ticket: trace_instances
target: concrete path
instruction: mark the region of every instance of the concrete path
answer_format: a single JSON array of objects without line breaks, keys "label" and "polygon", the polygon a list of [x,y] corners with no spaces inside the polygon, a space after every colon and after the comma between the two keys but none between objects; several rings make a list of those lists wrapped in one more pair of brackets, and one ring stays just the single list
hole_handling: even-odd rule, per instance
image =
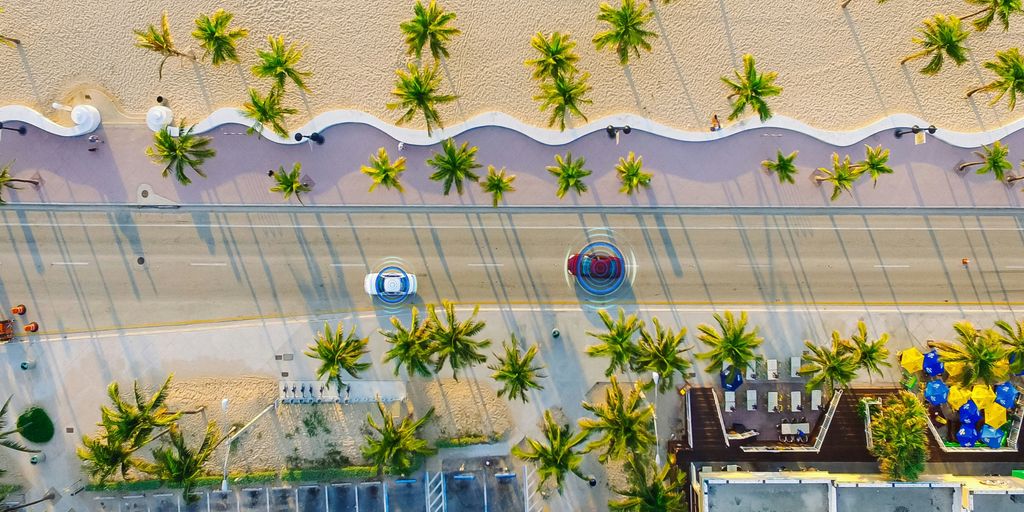
[{"label": "concrete path", "polygon": [[[677,142],[637,130],[621,137],[618,145],[603,132],[592,133],[562,147],[546,146],[508,129],[489,127],[472,130],[456,139],[479,147],[477,158],[484,176],[490,164],[516,175],[516,192],[506,195],[508,205],[691,206],[815,206],[1020,207],[1024,198],[1018,189],[996,182],[991,175],[959,174],[952,170],[961,162],[976,159],[970,150],[952,147],[936,139],[915,147],[912,137],[897,139],[888,131],[869,137],[863,143],[891,148],[894,174],[883,176],[875,188],[869,179],[860,180],[852,194],[830,203],[830,186],[816,186],[811,174],[820,166],[831,167],[831,153],[850,154],[854,163],[865,156],[862,143],[845,148],[833,147],[799,133],[773,128],[760,129],[705,143]],[[319,205],[491,205],[491,199],[472,183],[465,195],[442,196],[440,184],[428,179],[432,171],[425,162],[438,147],[399,146],[399,142],[368,125],[342,124],[325,130],[326,144],[285,146],[243,135],[243,126],[226,125],[212,133],[217,156],[204,165],[209,179],[198,178],[188,188],[160,176],[161,167],[149,161],[144,153],[153,133],[137,123],[103,125],[97,133],[105,142],[93,153],[86,138],[64,139],[32,128],[25,137],[7,131],[0,141],[0,162],[13,160],[12,173],[19,177],[41,176],[45,183],[40,190],[3,191],[12,201],[49,204],[66,203],[136,204],[141,186],[147,185],[158,195],[183,204],[214,204],[283,205],[282,197],[267,190],[274,184],[265,171],[302,162],[304,172],[317,183],[305,203]],[[407,157],[407,170],[402,176],[405,194],[381,189],[368,193],[370,181],[359,169],[382,146],[394,157]],[[554,155],[568,153],[584,158],[593,175],[585,180],[591,190],[579,197],[572,193],[560,201],[555,195],[556,179],[544,168],[554,164]],[[631,150],[643,158],[645,168],[655,176],[651,188],[630,197],[620,193],[614,165]],[[760,161],[774,158],[777,149],[800,152],[796,162],[800,172],[794,185],[781,185],[761,170]],[[1015,163],[1020,157],[1013,148],[1024,147],[1024,131],[1019,131],[1002,141],[1011,147],[1010,161]]]}]

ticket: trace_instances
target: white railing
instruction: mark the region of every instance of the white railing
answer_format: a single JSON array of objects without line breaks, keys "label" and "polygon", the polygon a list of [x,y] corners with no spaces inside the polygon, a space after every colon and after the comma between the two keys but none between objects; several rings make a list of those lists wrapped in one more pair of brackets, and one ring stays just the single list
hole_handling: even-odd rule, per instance
[{"label": "white railing", "polygon": [[446,512],[445,484],[443,471],[436,473],[432,478],[428,471],[424,477],[426,481],[425,491],[426,495],[426,503],[428,512]]},{"label": "white railing", "polygon": [[691,393],[689,389],[685,396],[686,416],[687,438],[690,449],[694,448],[693,438],[692,417]]},{"label": "white railing", "polygon": [[876,399],[869,400],[864,400],[865,408],[865,425],[864,429],[866,438],[866,446],[869,452],[873,449],[873,440],[871,432],[871,414],[870,407],[876,405],[881,405],[880,401]]},{"label": "white railing", "polygon": [[530,465],[526,464],[524,468],[523,490],[524,494],[524,502],[525,512],[541,512],[545,510],[543,498],[538,487],[539,481],[536,475],[536,471],[532,469]]},{"label": "white railing", "polygon": [[[947,446],[944,439],[938,431],[933,422],[929,418],[928,425],[929,429],[940,449],[946,452],[953,453],[962,453],[966,452],[975,453],[980,453],[1013,452],[1017,451],[1017,446],[1021,425],[1021,419],[1018,419],[1013,422],[1007,437],[1007,444],[998,448],[991,448],[987,446],[975,446],[971,447],[953,446]],[[1024,413],[1024,404],[1016,409],[1017,418],[1022,418],[1021,414]]]},{"label": "white railing", "polygon": [[715,412],[719,420],[720,425],[722,432],[724,441],[726,446],[728,447],[730,446],[729,437],[727,430],[724,423],[724,419],[721,408],[720,403],[717,396],[717,391],[712,388],[712,394],[715,405]]}]

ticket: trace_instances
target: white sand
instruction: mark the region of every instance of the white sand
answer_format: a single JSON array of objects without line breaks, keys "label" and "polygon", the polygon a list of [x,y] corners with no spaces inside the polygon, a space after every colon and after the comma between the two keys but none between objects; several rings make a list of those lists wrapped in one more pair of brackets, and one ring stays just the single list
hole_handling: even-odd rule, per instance
[{"label": "white sand", "polygon": [[[451,46],[444,85],[463,95],[460,103],[442,108],[443,119],[450,123],[483,111],[500,110],[532,124],[546,123],[532,98],[537,89],[522,61],[530,56],[529,37],[538,30],[570,32],[579,43],[580,68],[592,74],[594,104],[585,109],[592,120],[612,113],[633,112],[681,128],[706,130],[710,114],[729,112],[721,77],[739,67],[742,53],[754,53],[762,69],[779,71],[783,94],[771,102],[775,111],[827,129],[852,129],[894,112],[913,113],[946,130],[979,131],[1009,122],[1020,115],[987,106],[988,94],[977,95],[974,102],[964,99],[964,92],[991,79],[980,63],[993,57],[995,51],[1020,44],[1024,20],[1014,16],[1009,34],[995,27],[969,38],[972,60],[958,69],[950,65],[934,78],[916,73],[923,61],[901,68],[898,60],[916,50],[910,40],[921,20],[937,12],[964,15],[974,9],[960,0],[896,1],[879,6],[872,0],[854,0],[845,12],[835,0],[728,0],[656,4],[659,17],[650,27],[664,36],[625,73],[611,53],[596,53],[590,40],[601,28],[595,19],[599,1],[496,0],[444,0],[441,5],[459,14],[455,25],[464,32]],[[410,16],[412,1],[314,2],[309,0],[248,2],[240,0],[138,0],[128,3],[105,0],[80,0],[70,5],[58,0],[8,0],[0,17],[0,33],[24,40],[20,51],[0,47],[0,68],[5,70],[0,87],[0,105],[19,102],[52,114],[49,103],[67,98],[82,83],[108,89],[128,113],[142,113],[159,93],[168,98],[176,113],[198,121],[217,107],[241,105],[251,84],[264,91],[269,86],[252,78],[248,70],[270,33],[309,44],[302,66],[314,72],[311,95],[303,98],[291,93],[289,103],[302,111],[292,123],[303,124],[311,115],[337,108],[361,109],[391,122],[397,117],[385,109],[394,80],[393,71],[407,60],[398,24]],[[180,48],[196,47],[190,35],[194,16],[221,7],[236,13],[235,22],[252,30],[240,49],[244,66],[183,65],[169,60],[163,81],[157,79],[158,56],[133,47],[132,29],[158,22],[161,8],[171,12],[171,27]]]},{"label": "white sand", "polygon": [[[303,466],[310,466],[333,450],[356,464],[364,463],[361,454],[368,413],[379,421],[379,413],[375,404],[280,405],[276,412],[269,412],[249,428],[239,439],[231,455],[229,467],[231,472],[249,472],[281,469],[290,465],[289,456],[304,459]],[[424,429],[424,438],[430,440],[458,436],[487,434],[485,426],[489,420],[497,433],[505,433],[512,425],[507,405],[487,386],[478,387],[465,380],[459,383],[443,378],[440,382],[426,381],[410,387],[412,394],[406,402],[388,405],[392,414],[406,414],[411,411],[418,417],[433,406],[438,416]],[[169,405],[174,410],[188,410],[205,405],[205,414],[186,415],[180,423],[183,429],[198,438],[207,419],[215,420],[225,433],[234,424],[244,424],[254,417],[277,397],[277,380],[263,377],[244,377],[231,379],[207,378],[173,382]],[[220,471],[227,443],[219,448],[208,469],[213,472]],[[226,415],[222,410],[220,403],[224,396],[231,397]]]}]

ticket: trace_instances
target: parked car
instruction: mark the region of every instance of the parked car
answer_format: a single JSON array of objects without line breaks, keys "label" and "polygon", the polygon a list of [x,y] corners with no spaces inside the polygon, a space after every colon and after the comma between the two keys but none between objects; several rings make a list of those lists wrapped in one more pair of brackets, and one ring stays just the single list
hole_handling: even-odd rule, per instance
[{"label": "parked car", "polygon": [[623,269],[623,261],[619,258],[615,256],[600,254],[574,254],[567,261],[567,269],[569,273],[575,276],[603,279],[617,279],[622,275]]},{"label": "parked car", "polygon": [[386,271],[384,272],[367,274],[364,279],[364,290],[369,296],[400,297],[416,294],[417,284],[416,275],[407,273],[394,271]]}]

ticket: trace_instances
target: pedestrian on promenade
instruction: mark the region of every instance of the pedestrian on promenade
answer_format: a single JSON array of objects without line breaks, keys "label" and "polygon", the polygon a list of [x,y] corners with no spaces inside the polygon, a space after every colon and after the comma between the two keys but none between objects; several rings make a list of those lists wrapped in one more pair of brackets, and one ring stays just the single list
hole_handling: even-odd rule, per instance
[{"label": "pedestrian on promenade", "polygon": [[709,130],[713,132],[721,130],[721,125],[719,120],[717,116],[717,114],[713,114],[711,121],[711,126]]},{"label": "pedestrian on promenade", "polygon": [[91,135],[87,138],[91,146],[87,150],[91,152],[96,152],[98,149],[98,145],[105,142],[95,135]]}]

